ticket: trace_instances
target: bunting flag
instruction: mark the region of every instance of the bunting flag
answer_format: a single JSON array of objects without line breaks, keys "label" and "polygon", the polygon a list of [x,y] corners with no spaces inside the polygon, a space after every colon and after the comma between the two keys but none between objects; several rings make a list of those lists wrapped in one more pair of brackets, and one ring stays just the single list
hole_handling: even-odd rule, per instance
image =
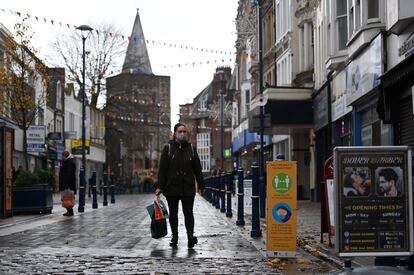
[{"label": "bunting flag", "polygon": [[[111,37],[118,37],[123,40],[128,39],[128,43],[145,43],[149,45],[158,45],[171,48],[179,48],[177,49],[196,51],[204,53],[214,53],[224,55],[234,55],[236,52],[229,50],[226,51],[214,49],[209,49],[191,46],[183,45],[179,45],[172,43],[168,42],[164,42],[148,39],[145,40],[138,37],[134,37],[128,36],[121,34],[117,34],[110,32],[104,32],[99,30],[95,30],[97,35],[105,35]],[[59,22],[59,28],[65,23],[68,29],[72,28],[76,29],[77,27],[76,25],[72,25],[67,23],[60,22],[56,20],[49,19],[42,17],[44,23],[49,23],[53,26],[58,26],[55,22]],[[39,23],[39,17],[28,14],[22,13],[18,11],[8,10],[12,14],[16,15],[20,17],[25,16],[29,18],[33,17]],[[4,9],[0,10],[4,12],[8,12]]]}]

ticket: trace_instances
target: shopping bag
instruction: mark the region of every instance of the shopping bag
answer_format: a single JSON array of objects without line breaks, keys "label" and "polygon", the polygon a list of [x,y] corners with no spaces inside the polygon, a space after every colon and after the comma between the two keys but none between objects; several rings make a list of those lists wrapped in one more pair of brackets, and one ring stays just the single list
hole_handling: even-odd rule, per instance
[{"label": "shopping bag", "polygon": [[[147,206],[146,208],[151,218],[151,234],[152,238],[158,239],[163,237],[167,235],[168,234],[167,227],[167,222],[168,212],[163,201],[159,199],[159,196],[156,196],[153,203]],[[158,212],[157,217],[158,215],[158,220],[155,213]]]},{"label": "shopping bag", "polygon": [[166,207],[164,203],[160,198],[159,200],[159,196],[156,196],[155,200],[154,198],[155,217],[155,220],[160,220],[168,218],[168,212]]},{"label": "shopping bag", "polygon": [[70,209],[74,207],[75,203],[75,196],[73,191],[69,189],[65,189],[67,190],[62,191],[61,195],[62,207],[67,208],[65,209]]}]

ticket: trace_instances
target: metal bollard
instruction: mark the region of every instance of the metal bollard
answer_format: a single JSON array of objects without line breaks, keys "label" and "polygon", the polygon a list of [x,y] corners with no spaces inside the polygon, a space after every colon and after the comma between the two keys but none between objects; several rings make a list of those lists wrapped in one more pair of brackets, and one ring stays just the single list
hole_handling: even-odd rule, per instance
[{"label": "metal bollard", "polygon": [[233,174],[232,172],[228,172],[226,177],[227,181],[227,188],[226,192],[227,196],[227,206],[226,217],[232,217],[232,200],[231,200],[233,189]]},{"label": "metal bollard", "polygon": [[114,204],[115,202],[115,176],[113,172],[110,176],[111,182],[111,187],[110,185],[111,189],[110,191],[111,193],[111,204]]},{"label": "metal bollard", "polygon": [[92,182],[91,184],[92,178],[89,178],[88,181],[88,198],[91,198],[91,188]]},{"label": "metal bollard", "polygon": [[216,209],[220,209],[220,177],[218,174],[215,178],[215,195],[216,193],[215,200],[215,205]]},{"label": "metal bollard", "polygon": [[208,200],[211,204],[213,201],[213,189],[214,177],[212,177],[208,180],[210,180],[209,183],[209,189],[208,196],[209,200]]},{"label": "metal bollard", "polygon": [[238,198],[238,205],[237,218],[236,225],[244,226],[245,225],[244,216],[244,172],[242,168],[241,167],[238,171],[238,194],[237,192]]},{"label": "metal bollard", "polygon": [[97,194],[96,179],[96,171],[93,171],[92,178],[91,177],[92,199],[92,208],[94,209],[98,208],[97,198]]},{"label": "metal bollard", "polygon": [[103,206],[107,206],[108,205],[107,196],[107,189],[108,177],[107,172],[104,172],[103,177],[103,184],[104,182],[103,189]]},{"label": "metal bollard", "polygon": [[260,175],[260,216],[261,218],[265,218],[266,216],[266,176],[265,172],[261,172],[264,174]]},{"label": "metal bollard", "polygon": [[80,168],[79,179],[80,184],[79,189],[79,195],[78,212],[82,213],[83,211],[84,213],[85,199],[85,187],[86,183],[85,178],[85,172],[83,167]]},{"label": "metal bollard", "polygon": [[221,201],[221,207],[220,211],[221,213],[225,213],[226,212],[225,199],[225,194],[226,190],[225,181],[226,174],[224,171],[221,175],[220,180],[220,189],[221,195],[220,193]]},{"label": "metal bollard", "polygon": [[251,199],[252,197],[252,224],[251,237],[260,237],[261,235],[260,223],[259,202],[260,197],[259,194],[260,183],[259,180],[259,167],[255,161],[252,166],[252,194]]}]

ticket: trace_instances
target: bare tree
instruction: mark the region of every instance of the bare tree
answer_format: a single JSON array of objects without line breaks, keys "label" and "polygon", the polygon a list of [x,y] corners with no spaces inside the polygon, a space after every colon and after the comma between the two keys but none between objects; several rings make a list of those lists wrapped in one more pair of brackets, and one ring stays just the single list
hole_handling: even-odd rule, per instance
[{"label": "bare tree", "polygon": [[[117,71],[120,67],[120,59],[125,53],[127,43],[123,36],[119,35],[120,32],[114,25],[102,23],[97,26],[88,37],[86,41],[86,54],[87,64],[85,73],[86,77],[86,81],[85,89],[90,98],[90,105],[97,107],[99,98],[105,94],[105,77],[111,71]],[[83,81],[80,77],[82,74],[82,39],[79,31],[73,30],[67,34],[56,38],[56,42],[53,45],[63,62],[68,72],[67,79],[76,83],[81,87]]]}]

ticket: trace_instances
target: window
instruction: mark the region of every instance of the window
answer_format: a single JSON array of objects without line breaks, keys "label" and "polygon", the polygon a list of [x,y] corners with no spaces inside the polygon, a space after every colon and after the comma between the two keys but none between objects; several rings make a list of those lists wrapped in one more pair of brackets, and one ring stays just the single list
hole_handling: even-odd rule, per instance
[{"label": "window", "polygon": [[207,95],[203,95],[201,98],[200,103],[200,111],[205,111],[207,108]]},{"label": "window", "polygon": [[201,119],[200,121],[199,128],[205,128],[206,127],[205,124],[205,119]]},{"label": "window", "polygon": [[75,131],[75,117],[73,113],[69,113],[69,131]]},{"label": "window", "polygon": [[209,172],[210,170],[210,133],[200,133],[198,134],[197,135],[197,152],[199,156],[202,168],[202,172]]},{"label": "window", "polygon": [[289,21],[291,17],[290,12],[290,0],[276,0],[276,42],[279,42],[290,30],[290,21]]},{"label": "window", "polygon": [[277,62],[277,75],[279,76],[277,80],[277,85],[280,86],[286,86],[291,84],[291,56],[290,51],[287,51],[286,53],[281,56]]},{"label": "window", "polygon": [[233,102],[233,112],[232,121],[232,125],[235,126],[239,125],[238,116],[238,107],[236,102]]},{"label": "window", "polygon": [[44,110],[42,108],[38,108],[38,125],[44,125]]},{"label": "window", "polygon": [[56,107],[58,110],[62,110],[62,86],[60,81],[61,80],[57,81],[56,88]]},{"label": "window", "polygon": [[348,21],[349,19],[349,27],[348,31],[351,37],[352,33],[353,35],[354,29],[354,19],[355,21],[354,15],[354,11],[353,0],[348,0],[349,12]]},{"label": "window", "polygon": [[337,26],[338,46],[338,50],[344,50],[346,47],[346,43],[348,38],[347,23],[347,6],[346,1],[342,0],[337,0],[336,3],[336,14]]},{"label": "window", "polygon": [[246,90],[245,93],[245,107],[246,117],[247,115],[250,110],[250,90]]},{"label": "window", "polygon": [[281,141],[275,144],[275,154],[274,158],[276,159],[279,155],[280,158],[283,154],[284,159],[287,160],[289,159],[289,154],[287,148],[288,150],[288,139]]},{"label": "window", "polygon": [[375,18],[379,18],[379,1],[377,0],[366,0],[368,5],[368,19]]},{"label": "window", "polygon": [[311,69],[313,66],[313,29],[312,25],[308,23],[304,23],[303,27],[299,29],[300,33],[299,37],[300,45],[300,51],[299,68],[301,72],[304,71]]}]

